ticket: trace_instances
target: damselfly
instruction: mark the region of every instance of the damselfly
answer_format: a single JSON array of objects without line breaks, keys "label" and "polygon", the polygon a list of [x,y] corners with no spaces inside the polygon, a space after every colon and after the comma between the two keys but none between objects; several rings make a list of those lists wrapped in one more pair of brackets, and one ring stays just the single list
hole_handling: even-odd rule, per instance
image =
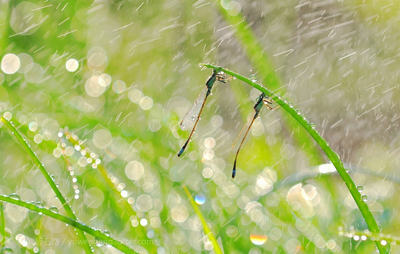
[{"label": "damselfly", "polygon": [[224,73],[218,72],[215,70],[213,70],[213,73],[206,83],[206,86],[199,96],[190,110],[186,114],[180,124],[181,129],[185,130],[192,128],[189,136],[187,140],[178,153],[178,158],[182,155],[186,148],[195,130],[200,117],[207,99],[210,94],[215,81],[219,81],[225,83],[226,83],[227,79]]},{"label": "damselfly", "polygon": [[264,105],[268,107],[268,109],[272,110],[274,108],[270,105],[272,105],[272,100],[263,93],[261,94],[260,94],[254,106],[255,113],[253,117],[250,122],[249,126],[246,131],[244,136],[240,143],[236,153],[233,167],[232,174],[232,178],[234,178],[236,174],[236,167],[238,155],[243,144],[246,138],[248,133],[256,118],[258,117],[262,107]]}]

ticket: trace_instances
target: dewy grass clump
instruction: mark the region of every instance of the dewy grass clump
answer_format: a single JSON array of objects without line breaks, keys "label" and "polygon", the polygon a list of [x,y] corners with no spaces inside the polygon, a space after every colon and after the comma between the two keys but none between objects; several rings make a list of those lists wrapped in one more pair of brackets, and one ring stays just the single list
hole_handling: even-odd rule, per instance
[{"label": "dewy grass clump", "polygon": [[[342,162],[339,157],[329,146],[326,141],[322,138],[311,124],[291,105],[287,102],[264,87],[241,75],[225,68],[209,64],[205,64],[206,67],[213,69],[213,71],[221,71],[234,77],[257,89],[268,96],[290,115],[292,117],[307,131],[329,158],[335,167],[350,192],[369,228],[374,233],[379,233],[380,231],[378,226],[371,212],[357,188],[357,187],[344,167]],[[381,253],[387,253],[388,249],[387,245],[383,246],[380,242],[376,242],[377,247]]]},{"label": "dewy grass clump", "polygon": [[[27,253],[192,253],[373,253],[377,251],[398,253],[400,249],[396,235],[400,222],[396,216],[400,207],[397,197],[399,180],[396,176],[400,163],[398,159],[400,94],[398,90],[398,6],[382,1],[345,1],[127,1],[0,1],[0,111],[4,118],[0,122],[0,252]],[[213,62],[244,72],[244,76],[214,65],[206,72],[199,71],[198,62]],[[291,99],[295,109],[275,94]],[[230,80],[232,74],[237,77],[229,85],[220,84]],[[235,85],[242,80],[254,87]],[[189,110],[196,94],[200,94],[193,108]],[[313,129],[306,117],[314,122],[318,132]]]}]

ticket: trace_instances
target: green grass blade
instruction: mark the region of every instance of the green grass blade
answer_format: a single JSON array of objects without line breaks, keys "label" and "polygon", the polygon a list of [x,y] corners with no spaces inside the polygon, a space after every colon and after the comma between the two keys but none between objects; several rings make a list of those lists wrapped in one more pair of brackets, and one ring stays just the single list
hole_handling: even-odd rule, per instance
[{"label": "green grass blade", "polygon": [[[38,167],[41,172],[61,203],[66,212],[68,216],[75,220],[77,219],[74,213],[54,181],[53,179],[45,168],[43,164],[39,159],[25,139],[19,132],[11,121],[9,121],[2,116],[0,119],[4,124],[10,131],[13,136],[20,142],[34,162]],[[87,253],[91,253],[92,251],[88,241],[83,232],[79,231],[78,230],[78,234],[84,244],[83,247]]]},{"label": "green grass blade", "polygon": [[1,236],[0,247],[3,248],[5,247],[6,234],[5,229],[5,224],[4,211],[4,207],[2,202],[0,202],[0,232]]},{"label": "green grass blade", "polygon": [[[204,66],[214,69],[218,71],[222,71],[242,81],[264,93],[271,98],[306,130],[324,152],[335,167],[344,182],[349,190],[368,226],[371,232],[379,234],[380,230],[373,216],[366,203],[362,199],[361,195],[357,189],[357,187],[344,167],[342,162],[337,154],[332,150],[328,144],[305,118],[291,105],[286,101],[261,85],[237,73],[221,67],[209,64],[205,64]],[[378,248],[380,253],[388,253],[389,251],[388,246],[382,246],[379,242],[375,242]]]},{"label": "green grass blade", "polygon": [[54,212],[45,208],[39,207],[33,204],[29,203],[0,194],[0,200],[8,203],[23,207],[35,212],[43,214],[57,220],[65,223],[74,227],[91,235],[97,239],[102,241],[107,244],[111,245],[117,249],[125,253],[135,253],[135,251],[123,243],[109,236],[98,229],[94,229],[77,221],[76,220]]},{"label": "green grass blade", "polygon": [[201,211],[195,202],[187,187],[185,186],[183,186],[183,188],[195,212],[199,218],[203,227],[205,233],[208,237],[212,244],[214,249],[214,252],[217,254],[221,254],[223,253],[215,237],[210,228],[209,228],[205,219],[201,212]]}]

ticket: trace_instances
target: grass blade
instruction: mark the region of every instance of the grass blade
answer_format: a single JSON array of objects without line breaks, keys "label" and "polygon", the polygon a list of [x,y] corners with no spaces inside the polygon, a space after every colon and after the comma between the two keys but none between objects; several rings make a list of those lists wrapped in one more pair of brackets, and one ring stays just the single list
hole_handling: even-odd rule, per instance
[{"label": "grass blade", "polygon": [[107,244],[111,245],[117,249],[125,253],[135,253],[135,251],[123,243],[109,236],[98,229],[94,229],[77,221],[76,220],[54,212],[45,208],[39,207],[33,204],[29,203],[0,194],[0,200],[8,203],[23,207],[35,212],[40,213],[57,220],[63,222],[76,228],[81,232],[83,231],[102,241]]},{"label": "grass blade", "polygon": [[0,244],[0,248],[4,248],[5,246],[6,235],[5,228],[4,208],[4,207],[2,202],[0,202],[0,231],[1,237]]},{"label": "grass blade", "polygon": [[[19,132],[14,125],[14,124],[3,117],[0,118],[0,119],[9,130],[14,137],[20,142],[34,162],[38,167],[41,172],[61,203],[68,216],[75,220],[77,219],[73,211],[60,191],[55,183],[53,179],[45,168],[43,164],[39,159],[25,139]],[[80,237],[84,244],[83,247],[87,253],[91,253],[92,250],[83,232],[78,231],[79,239]]]},{"label": "grass blade", "polygon": [[[324,152],[335,167],[350,192],[371,232],[379,234],[380,230],[372,214],[367,205],[363,200],[355,184],[344,167],[342,162],[337,154],[332,150],[328,144],[305,118],[291,105],[286,101],[261,85],[237,73],[221,67],[209,64],[205,64],[204,66],[211,68],[217,71],[222,71],[240,80],[262,92],[271,98],[306,130],[316,142]],[[388,253],[390,249],[386,246],[382,246],[379,242],[375,242],[380,253]]]},{"label": "grass blade", "polygon": [[199,218],[203,227],[205,233],[208,237],[212,244],[214,249],[214,252],[217,254],[221,254],[223,253],[215,237],[210,228],[209,228],[205,219],[201,212],[201,211],[195,202],[188,189],[186,186],[183,186],[183,188],[195,212]]}]

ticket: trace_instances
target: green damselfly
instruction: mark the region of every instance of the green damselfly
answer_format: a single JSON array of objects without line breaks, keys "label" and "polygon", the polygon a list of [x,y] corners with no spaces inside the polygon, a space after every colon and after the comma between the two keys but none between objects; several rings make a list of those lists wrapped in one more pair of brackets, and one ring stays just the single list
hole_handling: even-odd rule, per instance
[{"label": "green damselfly", "polygon": [[249,131],[253,124],[256,118],[258,117],[262,107],[264,105],[268,107],[271,111],[273,109],[272,104],[272,100],[267,96],[263,93],[258,96],[258,97],[256,102],[254,106],[255,113],[253,117],[250,122],[249,126],[246,131],[244,136],[240,143],[236,153],[232,171],[232,178],[234,178],[236,174],[236,171],[237,159],[242,146],[247,136]]},{"label": "green damselfly", "polygon": [[186,148],[189,143],[192,136],[193,135],[200,118],[202,112],[207,99],[210,94],[215,81],[219,81],[223,83],[227,82],[226,74],[213,70],[212,74],[206,83],[206,86],[198,97],[190,110],[186,114],[180,124],[181,129],[185,130],[193,127],[188,138],[178,153],[178,158],[182,155]]}]

